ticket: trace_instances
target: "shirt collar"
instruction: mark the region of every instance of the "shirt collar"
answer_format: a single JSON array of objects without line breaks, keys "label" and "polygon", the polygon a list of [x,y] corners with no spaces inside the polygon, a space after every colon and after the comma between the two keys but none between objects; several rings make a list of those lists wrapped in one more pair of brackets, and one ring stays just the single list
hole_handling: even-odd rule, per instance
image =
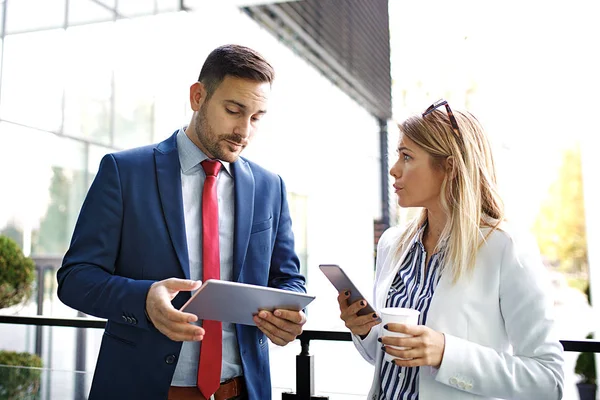
[{"label": "shirt collar", "polygon": [[[425,251],[425,248],[423,243],[423,239],[424,231],[427,225],[426,221],[419,229],[413,239],[411,246],[416,246],[416,245],[420,246],[423,251]],[[441,249],[445,249],[448,239],[443,239],[439,244],[438,248]]]},{"label": "shirt collar", "polygon": [[425,222],[419,229],[413,239],[411,246],[415,246],[417,245],[421,247],[422,251],[426,251],[425,250],[423,242],[423,236],[426,225],[427,227],[427,222]]},{"label": "shirt collar", "polygon": [[[192,142],[185,132],[187,126],[179,129],[177,136],[177,145],[182,173],[187,173],[196,167],[201,168],[200,163],[209,157]],[[225,161],[219,160],[229,175],[233,177],[230,163]]]}]

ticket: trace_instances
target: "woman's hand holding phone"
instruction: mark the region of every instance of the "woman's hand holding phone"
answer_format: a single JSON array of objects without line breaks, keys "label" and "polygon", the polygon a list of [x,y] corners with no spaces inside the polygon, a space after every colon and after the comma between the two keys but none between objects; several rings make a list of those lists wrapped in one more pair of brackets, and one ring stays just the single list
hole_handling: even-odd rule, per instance
[{"label": "woman's hand holding phone", "polygon": [[359,336],[363,339],[367,336],[372,328],[380,323],[382,321],[375,312],[364,315],[357,314],[368,305],[365,299],[358,300],[353,303],[349,304],[348,300],[351,296],[350,290],[340,292],[337,299],[339,304],[341,313],[340,317],[345,322],[345,326],[354,334]]}]

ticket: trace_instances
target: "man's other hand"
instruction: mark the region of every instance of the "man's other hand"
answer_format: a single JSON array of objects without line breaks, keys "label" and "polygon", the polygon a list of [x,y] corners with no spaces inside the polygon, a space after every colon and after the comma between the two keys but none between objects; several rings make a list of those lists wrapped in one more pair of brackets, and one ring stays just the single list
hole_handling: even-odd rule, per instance
[{"label": "man's other hand", "polygon": [[271,312],[263,310],[253,317],[253,319],[259,329],[276,345],[283,346],[296,339],[303,331],[302,327],[306,322],[306,317],[303,311],[278,310]]},{"label": "man's other hand", "polygon": [[204,329],[191,323],[199,320],[196,315],[179,311],[172,306],[171,302],[180,291],[190,291],[198,289],[202,283],[201,281],[186,280],[174,278],[168,279],[156,282],[150,287],[146,300],[146,311],[151,323],[162,333],[166,336],[175,341],[201,341],[205,333]]}]

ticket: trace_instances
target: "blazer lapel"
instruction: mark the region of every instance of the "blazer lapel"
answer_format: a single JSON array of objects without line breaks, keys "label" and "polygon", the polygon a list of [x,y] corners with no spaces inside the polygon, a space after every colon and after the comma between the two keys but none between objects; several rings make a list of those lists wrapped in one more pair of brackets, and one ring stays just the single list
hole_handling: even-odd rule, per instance
[{"label": "blazer lapel", "polygon": [[163,212],[170,237],[178,259],[186,279],[190,279],[189,263],[185,229],[181,183],[180,165],[176,139],[177,132],[169,138],[162,142],[156,147],[154,152],[155,158],[158,189]]},{"label": "blazer lapel", "polygon": [[233,277],[235,282],[239,280],[241,269],[244,264],[249,241],[253,216],[255,193],[255,186],[253,174],[248,163],[240,157],[237,162],[231,164],[234,178],[235,203],[234,232]]}]

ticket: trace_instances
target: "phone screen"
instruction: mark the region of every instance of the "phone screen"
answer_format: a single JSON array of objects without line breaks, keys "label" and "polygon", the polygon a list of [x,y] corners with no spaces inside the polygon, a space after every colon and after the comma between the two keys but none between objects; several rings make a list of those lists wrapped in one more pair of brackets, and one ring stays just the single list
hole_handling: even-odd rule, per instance
[{"label": "phone screen", "polygon": [[[366,298],[362,295],[344,271],[338,265],[330,264],[321,264],[319,267],[336,289],[339,292],[350,290],[350,296],[348,300],[349,305],[361,299],[367,301]],[[375,311],[368,301],[366,306],[358,312],[358,315],[365,315],[374,313]]]}]

